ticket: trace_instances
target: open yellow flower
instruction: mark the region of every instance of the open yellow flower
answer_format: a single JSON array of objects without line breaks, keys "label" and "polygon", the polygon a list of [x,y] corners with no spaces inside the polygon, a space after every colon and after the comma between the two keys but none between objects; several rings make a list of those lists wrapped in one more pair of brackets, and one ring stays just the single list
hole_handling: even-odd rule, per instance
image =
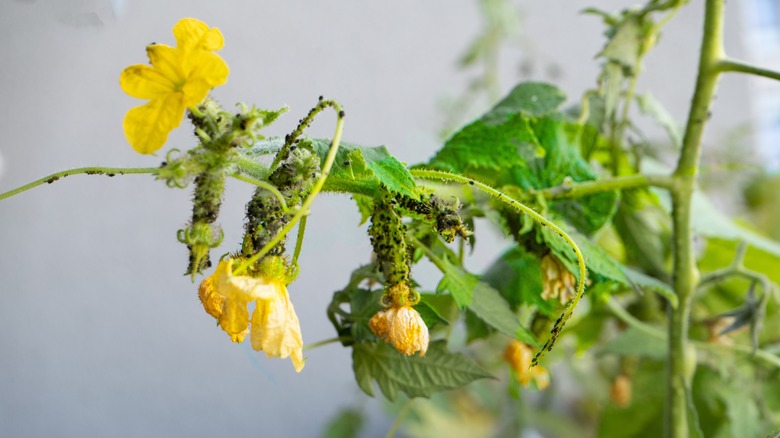
[{"label": "open yellow flower", "polygon": [[123,90],[132,97],[151,100],[147,104],[131,109],[126,115],[123,125],[126,137],[133,148],[140,153],[147,154],[152,153],[161,148],[167,139],[169,133],[180,124],[186,109],[195,106],[204,100],[211,88],[225,83],[229,72],[227,64],[213,52],[222,48],[224,40],[218,28],[209,28],[207,24],[192,18],[181,19],[172,29],[178,45],[176,48],[161,44],[152,44],[146,47],[151,66],[140,64],[127,67],[120,76],[120,84]]},{"label": "open yellow flower", "polygon": [[[233,342],[242,342],[249,333],[253,349],[266,352],[266,356],[285,358],[290,357],[297,372],[301,371],[304,366],[302,351],[303,345],[299,320],[290,299],[285,285],[284,262],[280,257],[268,257],[264,276],[254,277],[232,274],[233,259],[225,259],[220,262],[214,273],[202,282],[199,289],[199,296],[206,312],[217,319],[219,325],[230,337]],[[247,307],[250,302],[254,302],[256,307],[250,319]]]},{"label": "open yellow flower", "polygon": [[504,358],[514,372],[519,382],[523,386],[527,386],[533,378],[538,389],[543,390],[549,386],[550,380],[548,371],[539,365],[531,367],[533,352],[532,348],[526,344],[516,340],[512,340],[506,348],[504,352]]}]

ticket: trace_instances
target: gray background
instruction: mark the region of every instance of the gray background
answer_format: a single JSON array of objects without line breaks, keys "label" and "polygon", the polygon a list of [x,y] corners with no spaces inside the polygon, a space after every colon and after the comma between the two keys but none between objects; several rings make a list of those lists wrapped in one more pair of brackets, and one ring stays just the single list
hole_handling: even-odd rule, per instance
[{"label": "gray background", "polygon": [[[349,350],[333,345],[309,351],[305,371],[296,375],[289,360],[268,359],[245,346],[233,345],[202,309],[190,279],[182,276],[188,256],[174,234],[189,219],[189,190],[172,190],[146,176],[106,177],[75,176],[0,203],[0,436],[317,436],[325,422],[343,406],[359,402],[372,416],[366,436],[383,435],[392,420],[381,415],[381,402],[362,396],[353,381]],[[193,16],[222,29],[227,44],[220,53],[232,69],[228,82],[212,94],[227,107],[240,100],[272,109],[287,104],[292,110],[268,134],[283,135],[323,95],[340,100],[347,113],[344,140],[369,145],[387,144],[400,159],[412,163],[428,159],[439,145],[437,133],[444,119],[440,101],[463,91],[468,76],[456,71],[455,61],[482,26],[475,1],[336,1],[13,1],[3,0],[0,7],[0,192],[62,169],[91,165],[156,167],[169,147],[187,148],[194,143],[186,125],[174,132],[159,157],[137,155],[126,142],[120,125],[126,110],[141,103],[123,94],[118,85],[119,72],[128,65],[146,62],[144,46],[152,41],[174,44],[170,29],[179,18]],[[301,262],[302,274],[290,289],[307,343],[334,336],[324,311],[333,291],[344,286],[352,269],[370,259],[370,245],[350,199],[327,194],[315,203]],[[538,67],[529,77],[545,80],[544,65],[557,64],[562,74],[559,83],[575,103],[584,90],[594,86],[598,67],[593,58],[603,44],[601,20],[577,12],[593,4],[609,10],[633,3],[617,1],[517,1],[523,12],[523,31]],[[650,89],[682,120],[693,85],[702,1],[693,1],[668,28],[659,50],[651,55],[639,90]],[[748,85],[743,79],[724,79],[708,143],[749,118]],[[252,191],[244,183],[230,182],[220,220],[227,238],[217,253],[236,249],[241,237],[243,206]],[[492,233],[485,234],[469,264],[475,271],[487,265],[502,245]],[[518,79],[519,51],[506,51],[502,78],[505,91]],[[727,19],[731,53],[740,54],[738,18],[732,8]],[[330,136],[335,118],[326,113],[315,124],[309,134]],[[435,284],[431,269],[422,269],[418,277],[428,286]]]}]

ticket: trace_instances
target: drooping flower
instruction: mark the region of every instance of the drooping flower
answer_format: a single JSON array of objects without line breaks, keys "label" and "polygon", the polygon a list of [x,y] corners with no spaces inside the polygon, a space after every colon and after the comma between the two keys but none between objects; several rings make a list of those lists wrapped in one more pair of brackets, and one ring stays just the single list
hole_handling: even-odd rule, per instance
[{"label": "drooping flower", "polygon": [[[299,320],[287,293],[284,261],[279,257],[267,257],[264,261],[258,277],[233,274],[233,259],[221,260],[214,273],[202,282],[199,289],[199,296],[206,312],[217,319],[219,325],[230,337],[233,342],[242,342],[249,333],[253,349],[265,352],[267,357],[291,358],[296,371],[300,372],[304,365],[302,350],[303,344]],[[251,301],[256,304],[250,320],[247,306]]]},{"label": "drooping flower", "polygon": [[403,282],[389,288],[388,294],[392,299],[392,304],[388,309],[377,312],[369,322],[369,327],[376,336],[390,342],[401,354],[411,355],[420,350],[420,356],[424,356],[427,352],[429,341],[429,334],[428,329],[420,314],[405,300],[411,292],[408,286]]},{"label": "drooping flower", "polygon": [[504,351],[504,358],[514,372],[519,382],[522,386],[527,386],[533,380],[541,391],[549,386],[550,380],[548,371],[544,368],[538,365],[531,367],[531,363],[533,358],[533,351],[530,346],[517,340],[512,340]]},{"label": "drooping flower", "polygon": [[226,82],[229,71],[227,64],[213,52],[221,49],[224,43],[223,37],[218,28],[209,28],[207,24],[192,18],[181,19],[172,29],[178,45],[176,48],[161,44],[152,44],[146,47],[151,66],[140,64],[127,67],[120,76],[120,84],[123,90],[132,97],[151,100],[146,104],[129,110],[125,117],[123,125],[126,137],[133,148],[140,153],[147,154],[152,153],[161,148],[167,139],[169,133],[180,124],[186,109],[197,105],[203,101],[211,89]]},{"label": "drooping flower", "polygon": [[543,289],[541,297],[545,300],[558,298],[563,305],[567,303],[576,295],[576,277],[551,253],[542,257],[541,262],[541,266],[543,285]]},{"label": "drooping flower", "polygon": [[613,381],[610,388],[610,397],[613,402],[620,407],[626,407],[631,403],[632,397],[632,383],[630,377],[622,373],[617,375]]}]

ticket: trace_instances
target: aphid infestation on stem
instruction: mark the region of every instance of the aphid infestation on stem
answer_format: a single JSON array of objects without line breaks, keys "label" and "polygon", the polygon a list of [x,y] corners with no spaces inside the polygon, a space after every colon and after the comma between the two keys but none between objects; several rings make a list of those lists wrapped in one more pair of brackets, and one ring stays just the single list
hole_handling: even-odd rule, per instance
[{"label": "aphid infestation on stem", "polygon": [[[649,344],[643,336],[668,343],[666,428],[671,436],[685,436],[689,427],[693,371],[708,364],[695,352],[737,352],[744,361],[759,359],[764,367],[777,367],[780,359],[765,349],[760,326],[775,290],[773,276],[748,269],[745,245],[774,249],[751,234],[729,267],[706,268],[693,250],[693,204],[703,129],[718,76],[727,71],[777,78],[777,74],[724,58],[721,45],[722,0],[708,0],[702,64],[686,134],[674,143],[681,149],[677,170],[667,175],[641,174],[642,147],[632,144],[630,110],[638,98],[636,78],[663,25],[684,3],[651,0],[645,8],[630,8],[616,15],[596,11],[608,27],[607,44],[597,58],[603,63],[596,89],[587,90],[572,108],[565,108],[566,96],[555,86],[537,82],[522,82],[490,110],[452,135],[428,162],[408,167],[383,146],[368,147],[342,142],[345,114],[339,102],[321,96],[290,133],[279,137],[263,135],[287,109],[267,110],[241,103],[230,112],[208,94],[228,81],[228,64],[215,53],[225,44],[220,31],[194,19],[182,19],[173,29],[177,47],[154,43],[147,48],[150,65],[129,66],[119,77],[123,90],[147,102],[129,111],[123,124],[128,142],[138,153],[151,154],[166,147],[168,135],[186,117],[192,128],[195,147],[168,150],[161,166],[134,169],[91,167],[62,171],[0,195],[0,200],[75,174],[100,175],[149,174],[172,188],[192,188],[192,213],[175,237],[189,249],[186,276],[204,275],[197,289],[202,306],[233,343],[245,342],[270,357],[290,358],[296,373],[304,368],[306,349],[337,342],[350,349],[355,380],[363,391],[373,396],[376,383],[387,399],[427,397],[439,391],[459,389],[500,369],[517,391],[555,389],[557,368],[544,364],[585,351],[604,338],[627,336],[631,347]],[[372,251],[326,308],[337,337],[305,345],[296,308],[312,302],[292,285],[299,275],[316,275],[316,267],[299,266],[308,221],[318,220],[311,207],[321,192],[351,196],[366,227]],[[648,361],[633,350],[614,352],[618,358],[604,366],[612,401],[622,409],[636,407],[637,376],[644,376]],[[225,236],[219,221],[229,177],[256,187],[244,208],[243,237],[221,254]],[[480,241],[483,222],[497,230],[511,246],[481,275],[469,271],[469,253]],[[695,338],[701,323],[690,316],[707,315],[708,324],[736,315],[728,330],[751,327],[751,346],[723,343],[715,347]],[[753,284],[742,302],[727,311],[693,310],[714,285],[745,278]],[[336,128],[331,138],[309,138],[305,133],[321,113],[333,110]],[[426,259],[441,273],[438,284],[432,285],[417,266]],[[668,222],[668,234],[656,237],[652,220],[660,216]],[[724,329],[710,327],[709,338],[723,340]],[[661,191],[668,192],[672,210],[664,212]],[[287,238],[296,230],[292,252]],[[588,305],[572,317],[580,301]],[[546,357],[560,339],[564,345]]]}]

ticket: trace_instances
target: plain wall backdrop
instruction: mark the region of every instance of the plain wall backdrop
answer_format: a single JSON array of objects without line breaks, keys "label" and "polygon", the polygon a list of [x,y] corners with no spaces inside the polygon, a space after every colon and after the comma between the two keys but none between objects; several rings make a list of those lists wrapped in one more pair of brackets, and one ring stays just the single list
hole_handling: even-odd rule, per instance
[{"label": "plain wall backdrop", "polygon": [[[232,345],[197,300],[196,286],[185,276],[187,249],[174,238],[190,217],[190,190],[173,190],[145,175],[108,178],[77,175],[0,202],[0,437],[317,436],[328,419],[343,406],[358,403],[372,416],[365,436],[383,435],[392,420],[381,416],[381,401],[362,396],[352,377],[350,351],[335,344],[309,351],[305,370],[297,375],[288,360],[268,359],[244,345]],[[227,83],[212,93],[228,109],[238,100],[269,108],[290,105],[290,110],[267,134],[284,136],[322,95],[339,100],[346,110],[345,141],[369,145],[387,145],[400,160],[412,163],[427,160],[441,144],[437,134],[445,117],[439,102],[464,90],[469,75],[456,71],[456,61],[482,26],[476,1],[429,0],[359,1],[257,0],[199,1],[17,1],[2,0],[0,7],[0,192],[59,170],[90,165],[147,167],[159,165],[168,149],[195,145],[186,120],[156,157],[137,155],[126,142],[120,125],[127,109],[142,103],[125,95],[118,86],[118,74],[128,65],[146,62],[144,46],[151,42],[174,44],[171,28],[182,17],[193,16],[221,29],[227,42],[220,54],[232,69]],[[355,207],[346,196],[324,195],[316,202],[308,226],[299,279],[289,288],[308,344],[336,335],[324,314],[332,293],[347,284],[351,270],[370,259],[370,246]],[[584,90],[594,87],[599,64],[593,59],[604,43],[600,19],[578,13],[591,4],[611,11],[631,1],[517,1],[523,12],[523,32],[532,47],[530,58],[559,65],[561,86],[575,104]],[[658,51],[650,55],[640,90],[650,89],[683,121],[693,84],[702,2],[694,0],[667,29]],[[721,87],[709,141],[748,118],[747,85],[742,79],[726,78]],[[216,256],[239,247],[244,205],[253,190],[246,184],[230,181],[220,220],[226,237]],[[484,235],[469,263],[476,272],[489,264],[503,245],[492,233]],[[518,52],[509,51],[502,72],[504,92],[518,79]],[[308,134],[331,136],[335,118],[324,112]],[[738,20],[728,18],[732,54],[739,54]],[[430,288],[436,282],[433,270],[421,270],[418,279]],[[530,75],[545,80],[543,68]]]}]

